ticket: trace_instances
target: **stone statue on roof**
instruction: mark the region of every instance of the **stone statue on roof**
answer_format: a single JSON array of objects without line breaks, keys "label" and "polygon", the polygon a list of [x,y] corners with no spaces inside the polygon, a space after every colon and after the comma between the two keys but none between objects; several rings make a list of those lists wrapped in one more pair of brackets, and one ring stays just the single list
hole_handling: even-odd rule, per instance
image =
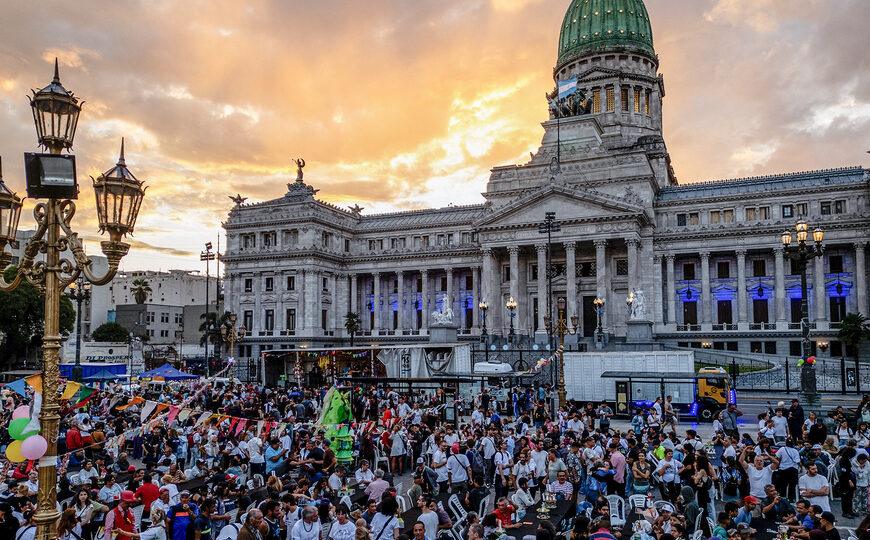
[{"label": "stone statue on roof", "polygon": [[291,160],[297,165],[297,175],[296,182],[303,183],[303,169],[306,164],[304,158],[299,158]]},{"label": "stone statue on roof", "polygon": [[247,197],[244,197],[239,194],[235,195],[237,196],[227,196],[237,205],[235,206],[239,206],[247,200]]}]

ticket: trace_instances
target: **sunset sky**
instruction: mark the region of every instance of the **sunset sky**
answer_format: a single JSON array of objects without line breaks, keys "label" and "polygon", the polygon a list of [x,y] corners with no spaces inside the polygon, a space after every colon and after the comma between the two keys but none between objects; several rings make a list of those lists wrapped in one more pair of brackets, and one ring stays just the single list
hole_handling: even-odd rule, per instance
[{"label": "sunset sky", "polygon": [[[3,2],[0,6],[0,149],[5,183],[23,195],[23,152],[37,151],[27,93],[50,82],[54,57],[60,58],[62,83],[85,101],[75,145],[82,194],[74,227],[87,241],[88,252],[99,253],[90,179],[115,163],[122,135],[127,138],[127,165],[149,187],[124,269],[204,269],[197,256],[206,241],[215,241],[236,192],[256,201],[281,197],[296,172],[291,157],[306,158],[305,180],[322,191],[317,196],[336,205],[363,205],[366,213],[479,202],[492,166],[525,162],[539,144],[546,112],[544,93],[551,90],[559,28],[568,0],[400,0],[92,1],[78,2]],[[664,134],[678,179],[684,182],[870,164],[870,35],[866,30],[870,7],[867,0],[646,0],[665,83]],[[33,227],[29,200],[20,228]]]}]

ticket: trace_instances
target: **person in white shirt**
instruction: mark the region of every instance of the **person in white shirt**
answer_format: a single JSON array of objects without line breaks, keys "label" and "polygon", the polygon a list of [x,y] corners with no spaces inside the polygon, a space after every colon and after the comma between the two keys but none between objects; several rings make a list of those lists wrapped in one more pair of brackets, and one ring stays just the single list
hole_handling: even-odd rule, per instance
[{"label": "person in white shirt", "polygon": [[496,500],[507,495],[509,487],[508,479],[513,463],[511,455],[507,450],[507,445],[506,441],[502,440],[499,445],[499,449],[494,456],[493,460],[495,471],[495,496]]},{"label": "person in white shirt", "polygon": [[93,465],[92,461],[86,461],[83,467],[79,472],[79,483],[83,485],[84,484],[90,484],[92,478],[99,477],[99,473]]},{"label": "person in white shirt", "polygon": [[442,440],[438,449],[433,453],[431,465],[432,469],[437,473],[436,481],[441,485],[442,489],[446,490],[448,477],[447,460],[449,448],[446,442]]},{"label": "person in white shirt", "polygon": [[579,417],[579,413],[574,413],[570,420],[568,420],[566,426],[567,430],[574,432],[577,436],[581,435],[584,428],[583,424]]},{"label": "person in white shirt", "polygon": [[265,474],[265,458],[263,453],[262,440],[258,437],[252,436],[247,443],[247,453],[249,457],[249,462],[251,469],[251,474]]},{"label": "person in white shirt", "polygon": [[289,536],[291,540],[321,540],[321,536],[322,526],[318,514],[317,508],[311,504],[302,508],[302,517],[293,527]]},{"label": "person in white shirt", "polygon": [[801,464],[801,460],[799,452],[793,445],[792,439],[787,439],[785,445],[776,452],[776,456],[779,460],[778,471],[778,480],[777,491],[790,500],[797,500],[796,495],[796,490],[799,478],[799,473]]},{"label": "person in white shirt", "polygon": [[327,483],[329,487],[332,491],[336,493],[342,489],[344,482],[344,477],[346,473],[346,468],[343,466],[338,466],[335,470],[329,477]]},{"label": "person in white shirt", "polygon": [[38,473],[35,469],[30,471],[28,475],[28,480],[23,483],[28,489],[28,495],[31,496],[38,495]]},{"label": "person in white shirt", "polygon": [[336,522],[331,525],[328,537],[333,540],[354,540],[356,533],[356,524],[348,519],[349,510],[344,504],[339,504],[336,508]]},{"label": "person in white shirt", "polygon": [[475,409],[472,413],[471,418],[473,426],[481,426],[483,422],[484,416],[482,409]]},{"label": "person in white shirt", "polygon": [[454,432],[452,427],[447,427],[446,432],[443,439],[448,445],[448,447],[453,447],[453,445],[459,441],[459,436]]},{"label": "person in white shirt", "polygon": [[815,464],[811,464],[806,467],[806,474],[800,477],[798,484],[800,496],[808,500],[811,504],[820,506],[825,511],[830,511],[829,494],[830,486],[826,478],[822,475],[818,474],[818,469]]},{"label": "person in white shirt", "polygon": [[[750,486],[749,494],[761,500],[766,497],[765,486],[772,484],[773,473],[778,467],[779,461],[775,456],[769,455],[763,457],[757,454],[752,464],[748,463],[746,459],[746,454],[749,448],[744,448],[740,454],[739,461],[746,471]],[[770,464],[765,465],[766,461],[770,461]]]},{"label": "person in white shirt", "polygon": [[788,420],[784,415],[782,408],[777,408],[775,415],[772,419],[773,423],[775,440],[777,443],[782,442],[789,436],[788,427]]},{"label": "person in white shirt", "polygon": [[[446,468],[451,491],[457,493],[466,489],[471,475],[471,469],[469,461],[465,454],[457,451],[450,454],[447,460]],[[458,443],[454,446],[454,450],[459,450]]]},{"label": "person in white shirt", "polygon": [[357,482],[360,486],[365,487],[374,480],[374,473],[370,470],[368,461],[363,459],[360,463],[360,468],[355,471],[355,477]]},{"label": "person in white shirt", "polygon": [[99,500],[109,505],[115,501],[119,500],[122,490],[120,486],[116,484],[114,474],[108,473],[105,479],[105,485],[100,490],[98,494]]},{"label": "person in white shirt", "polygon": [[528,487],[528,480],[525,478],[520,478],[517,481],[518,490],[511,496],[511,501],[517,510],[517,520],[522,520],[525,515],[527,508],[534,505],[534,498],[530,493]]}]

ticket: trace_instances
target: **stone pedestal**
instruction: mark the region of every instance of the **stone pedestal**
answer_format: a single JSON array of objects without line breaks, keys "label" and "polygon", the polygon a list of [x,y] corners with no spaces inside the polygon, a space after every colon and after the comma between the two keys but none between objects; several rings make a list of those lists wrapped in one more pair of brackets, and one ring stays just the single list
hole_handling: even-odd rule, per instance
[{"label": "stone pedestal", "polygon": [[626,343],[647,343],[653,341],[653,334],[652,332],[653,322],[646,320],[627,320],[626,335]]},{"label": "stone pedestal", "polygon": [[453,325],[430,325],[429,330],[429,343],[456,343],[458,340],[457,336],[458,332],[458,327]]}]

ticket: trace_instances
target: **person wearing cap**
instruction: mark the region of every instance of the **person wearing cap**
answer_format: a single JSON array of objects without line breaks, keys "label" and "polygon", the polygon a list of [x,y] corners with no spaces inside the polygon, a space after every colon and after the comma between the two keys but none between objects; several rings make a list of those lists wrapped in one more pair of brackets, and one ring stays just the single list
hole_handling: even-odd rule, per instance
[{"label": "person wearing cap", "polygon": [[158,498],[151,503],[151,509],[159,508],[164,511],[164,515],[168,515],[169,511],[172,506],[170,498],[170,492],[167,486],[163,486],[159,488],[158,494]]},{"label": "person wearing cap", "polygon": [[469,480],[472,474],[470,463],[465,454],[459,451],[459,441],[453,443],[451,453],[447,459],[446,469],[451,493],[458,493],[467,489]]},{"label": "person wearing cap", "polygon": [[196,517],[198,513],[198,508],[196,504],[190,502],[190,492],[186,490],[179,492],[179,503],[171,507],[167,517],[169,521],[168,532],[168,537],[172,540],[186,540],[186,531],[187,527]]},{"label": "person wearing cap", "polygon": [[806,474],[800,477],[798,484],[800,496],[808,500],[812,504],[820,506],[825,511],[830,511],[829,497],[830,487],[828,481],[823,475],[819,474],[816,463],[811,463],[806,466]]},{"label": "person wearing cap", "polygon": [[135,523],[135,518],[129,506],[135,501],[135,496],[133,492],[129,491],[121,491],[118,505],[113,510],[109,511],[105,519],[104,532],[104,540],[112,540],[112,535],[114,531],[119,530],[128,533],[138,533]]},{"label": "person wearing cap", "polygon": [[760,516],[760,512],[757,508],[759,501],[755,496],[750,495],[743,498],[743,506],[742,506],[734,519],[734,524],[746,523],[750,523],[753,518]]},{"label": "person wearing cap", "polygon": [[825,511],[821,513],[820,520],[821,529],[824,531],[826,540],[840,540],[841,537],[839,532],[835,526],[835,517],[833,513],[829,511]]},{"label": "person wearing cap", "polygon": [[[675,509],[671,503],[664,503],[659,509],[659,515],[656,520],[654,525],[654,529],[661,532],[661,534],[670,534],[671,530],[671,517]],[[607,520],[605,519],[601,521]]]}]

